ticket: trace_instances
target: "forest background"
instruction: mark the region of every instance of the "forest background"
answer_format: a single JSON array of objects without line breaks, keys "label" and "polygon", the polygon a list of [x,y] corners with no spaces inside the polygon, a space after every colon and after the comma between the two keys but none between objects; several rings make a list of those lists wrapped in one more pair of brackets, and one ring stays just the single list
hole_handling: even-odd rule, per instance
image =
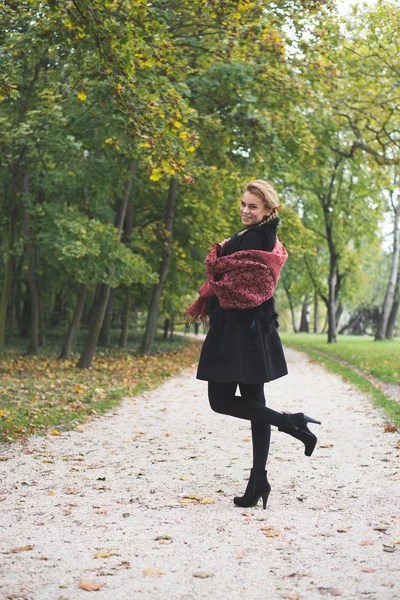
[{"label": "forest background", "polygon": [[[27,396],[33,404],[27,413],[38,422],[49,399],[45,381],[53,368],[54,390],[65,390],[59,411],[82,409],[76,397],[83,394],[87,411],[93,411],[93,401],[111,402],[107,381],[124,392],[143,379],[143,370],[150,364],[158,377],[171,374],[171,355],[177,367],[194,360],[197,350],[182,349],[173,336],[204,278],[204,259],[211,245],[240,230],[239,203],[245,184],[256,177],[270,181],[280,194],[280,238],[290,254],[276,292],[281,331],[324,333],[324,340],[333,345],[341,334],[368,335],[382,345],[399,334],[400,138],[400,2],[380,0],[368,5],[355,5],[345,12],[330,0],[221,1],[213,0],[66,0],[3,2],[1,15],[0,54],[2,65],[0,77],[0,251],[0,351],[5,359],[1,415],[8,431],[26,431],[24,424],[12,422],[13,405],[26,412]],[[391,344],[387,362],[393,365],[399,350]],[[170,352],[167,366],[159,359],[167,348]],[[157,340],[159,326],[170,347]],[[120,373],[123,387],[110,376]]]}]

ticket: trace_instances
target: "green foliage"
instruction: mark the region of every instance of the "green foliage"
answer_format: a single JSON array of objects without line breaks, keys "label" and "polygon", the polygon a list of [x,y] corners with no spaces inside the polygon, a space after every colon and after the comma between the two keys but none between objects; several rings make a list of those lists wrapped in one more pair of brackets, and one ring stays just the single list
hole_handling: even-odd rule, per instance
[{"label": "green foliage", "polygon": [[47,227],[37,237],[39,251],[48,258],[50,264],[71,277],[75,281],[79,283],[88,283],[92,286],[101,283],[107,283],[114,287],[124,284],[129,285],[135,282],[148,285],[157,282],[157,274],[153,272],[143,256],[136,254],[126,246],[120,243],[117,234],[117,230],[111,223],[103,223],[97,219],[90,219],[71,208],[62,213],[46,214],[51,223],[46,223]]}]

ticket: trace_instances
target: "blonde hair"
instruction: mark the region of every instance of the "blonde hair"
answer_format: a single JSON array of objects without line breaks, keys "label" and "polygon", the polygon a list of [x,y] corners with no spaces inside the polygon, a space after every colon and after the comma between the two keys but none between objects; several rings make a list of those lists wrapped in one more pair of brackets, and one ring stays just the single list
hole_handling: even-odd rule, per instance
[{"label": "blonde hair", "polygon": [[278,217],[278,211],[280,207],[278,203],[278,195],[274,188],[266,181],[259,179],[250,182],[246,187],[244,191],[251,193],[259,197],[263,202],[265,207],[272,210],[271,214],[264,218],[262,222],[268,222]]}]

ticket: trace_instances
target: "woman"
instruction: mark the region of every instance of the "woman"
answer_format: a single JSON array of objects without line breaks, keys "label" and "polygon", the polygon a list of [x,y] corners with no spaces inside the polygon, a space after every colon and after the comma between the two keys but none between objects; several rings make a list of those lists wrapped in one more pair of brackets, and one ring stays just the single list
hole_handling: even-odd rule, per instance
[{"label": "woman", "polygon": [[[215,412],[233,416],[251,421],[253,452],[253,465],[244,496],[234,498],[235,505],[242,507],[255,506],[261,496],[265,510],[271,488],[267,478],[266,465],[270,443],[271,425],[305,443],[305,454],[311,456],[317,441],[316,437],[307,427],[308,422],[321,423],[301,413],[288,414],[275,411],[265,406],[264,383],[285,376],[288,371],[278,331],[279,324],[272,294],[278,281],[280,271],[287,258],[287,253],[276,234],[279,222],[277,193],[267,181],[255,180],[247,185],[241,201],[240,213],[244,228],[231,238],[213,246],[206,260],[207,281],[200,288],[200,297],[186,310],[186,318],[191,322],[199,316],[203,319],[209,316],[210,327],[202,348],[196,378],[208,381],[208,393],[210,406]],[[235,395],[238,384],[241,396]]]}]

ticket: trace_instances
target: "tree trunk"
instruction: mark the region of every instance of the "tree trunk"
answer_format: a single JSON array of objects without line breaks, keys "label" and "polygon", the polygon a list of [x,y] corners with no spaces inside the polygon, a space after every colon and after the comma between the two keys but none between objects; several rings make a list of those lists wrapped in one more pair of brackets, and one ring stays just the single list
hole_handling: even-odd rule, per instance
[{"label": "tree trunk", "polygon": [[35,256],[36,260],[37,285],[38,299],[38,330],[39,346],[45,346],[45,329],[44,306],[43,281],[43,274],[41,270],[41,264],[39,255],[36,248]]},{"label": "tree trunk", "polygon": [[293,331],[294,333],[298,333],[297,327],[296,325],[296,321],[294,309],[294,305],[293,304],[291,295],[289,291],[286,287],[284,287],[289,304],[291,315]]},{"label": "tree trunk", "polygon": [[164,322],[164,327],[163,340],[166,340],[168,336],[168,334],[170,323],[170,319],[167,317]]},{"label": "tree trunk", "polygon": [[[89,329],[85,345],[78,363],[78,367],[83,368],[89,368],[91,365],[104,317],[111,288],[110,284],[101,284],[99,297],[97,305],[97,310],[94,317],[89,324]],[[128,178],[125,187],[123,200],[117,204],[116,217],[114,223],[117,229],[117,236],[120,241],[128,202],[132,189],[135,163],[132,161],[130,165]],[[111,269],[110,276],[113,274],[113,269]]]},{"label": "tree trunk", "polygon": [[141,350],[144,354],[150,354],[156,332],[160,298],[164,287],[168,272],[172,248],[174,216],[174,211],[177,192],[177,178],[171,177],[166,207],[166,238],[159,271],[159,282],[153,288],[151,300],[148,312],[145,333],[142,341]]},{"label": "tree trunk", "polygon": [[318,294],[316,290],[314,293],[314,333],[319,333],[319,313]]},{"label": "tree trunk", "polygon": [[[125,286],[125,296],[121,328],[119,343],[119,348],[126,348],[127,346],[129,323],[129,317],[132,293],[132,286]],[[133,229],[133,203],[130,198],[127,205],[125,224],[125,242],[129,248],[130,241],[130,237],[132,233]]]},{"label": "tree trunk", "polygon": [[27,276],[31,307],[30,324],[30,343],[28,351],[29,354],[37,354],[39,346],[39,302],[35,269],[35,247],[30,237],[31,233],[30,228],[29,200],[28,196],[29,192],[29,176],[27,164],[26,152],[24,150],[23,155],[23,206],[24,210],[23,215],[24,246],[28,261],[28,267]]},{"label": "tree trunk", "polygon": [[132,286],[125,286],[125,296],[123,312],[122,321],[121,331],[119,341],[119,348],[126,348],[127,346],[128,335],[129,325],[129,318],[131,301],[132,293]]},{"label": "tree trunk", "polygon": [[89,325],[89,329],[85,344],[78,363],[78,368],[89,368],[92,362],[100,331],[104,317],[111,287],[107,284],[101,284],[98,295],[97,308],[94,317]]},{"label": "tree trunk", "polygon": [[18,195],[18,184],[20,159],[24,151],[24,146],[21,146],[19,159],[11,168],[11,176],[10,205],[9,209],[10,213],[10,220],[7,244],[7,259],[5,267],[4,279],[0,302],[0,353],[3,351],[7,316],[7,309],[11,286],[13,269],[15,264],[15,259],[13,253],[14,246],[16,238],[16,233],[18,218],[18,211],[17,207]]},{"label": "tree trunk", "polygon": [[75,309],[73,318],[71,323],[66,337],[64,343],[62,350],[59,357],[61,359],[68,359],[76,343],[77,337],[79,330],[83,312],[87,296],[87,288],[85,284],[81,283],[79,288],[77,301]]},{"label": "tree trunk", "polygon": [[111,320],[112,314],[113,304],[115,293],[115,289],[111,287],[108,300],[100,333],[98,343],[99,346],[105,347],[109,347],[110,343]]},{"label": "tree trunk", "polygon": [[4,279],[0,304],[0,354],[4,349],[4,343],[6,323],[8,300],[10,293],[13,269],[14,265],[14,259],[13,250],[16,236],[17,214],[17,210],[15,204],[16,200],[13,196],[12,200],[10,222],[8,236],[8,242],[7,246],[8,250],[8,254],[5,269]]},{"label": "tree trunk", "polygon": [[389,280],[387,287],[378,327],[375,337],[376,341],[384,340],[385,338],[390,312],[394,297],[397,278],[398,278],[399,264],[400,240],[400,199],[399,199],[395,208],[394,231],[394,238],[391,269]]},{"label": "tree trunk", "polygon": [[337,274],[336,271],[336,254],[331,251],[330,256],[330,265],[328,287],[329,287],[328,308],[328,343],[337,343],[336,330],[336,296],[335,291]]},{"label": "tree trunk", "polygon": [[395,291],[394,297],[392,305],[387,324],[385,335],[386,339],[392,339],[394,335],[395,326],[400,303],[400,273],[399,271],[397,278],[396,286]]},{"label": "tree trunk", "polygon": [[22,329],[22,310],[23,304],[22,281],[23,257],[22,255],[18,262],[16,267],[15,280],[15,289],[16,299],[14,309],[15,307],[15,313],[17,324],[18,331]]},{"label": "tree trunk", "polygon": [[309,332],[310,310],[310,298],[307,294],[303,301],[301,317],[300,323],[299,332]]},{"label": "tree trunk", "polygon": [[173,312],[171,313],[170,330],[170,339],[172,339],[174,334],[175,316]]}]

